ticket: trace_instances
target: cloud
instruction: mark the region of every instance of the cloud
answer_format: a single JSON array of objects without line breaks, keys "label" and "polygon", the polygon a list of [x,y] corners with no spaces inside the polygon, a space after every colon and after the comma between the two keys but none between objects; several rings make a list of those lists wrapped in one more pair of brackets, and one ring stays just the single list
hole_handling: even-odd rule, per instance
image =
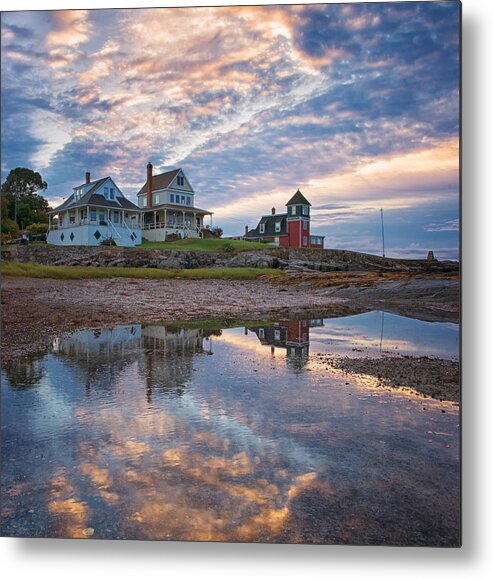
[{"label": "cloud", "polygon": [[440,223],[434,223],[424,226],[424,230],[430,232],[454,231],[460,231],[460,223],[459,219],[453,219]]},{"label": "cloud", "polygon": [[89,10],[61,10],[53,13],[54,30],[48,34],[45,41],[47,46],[57,46],[70,47],[77,46],[88,41],[89,37],[90,27],[88,22]]},{"label": "cloud", "polygon": [[299,186],[314,205],[313,219],[319,229],[352,220],[361,226],[370,207],[407,208],[439,199],[444,203],[458,196],[459,56],[459,12],[456,3],[416,3],[252,6],[175,9],[112,10],[11,13],[2,16],[3,173],[16,164],[42,164],[50,196],[61,197],[90,170],[95,175],[112,174],[131,199],[145,180],[145,165],[150,159],[158,171],[182,165],[197,191],[197,205],[216,210],[216,217],[230,234],[276,205],[280,208]]}]

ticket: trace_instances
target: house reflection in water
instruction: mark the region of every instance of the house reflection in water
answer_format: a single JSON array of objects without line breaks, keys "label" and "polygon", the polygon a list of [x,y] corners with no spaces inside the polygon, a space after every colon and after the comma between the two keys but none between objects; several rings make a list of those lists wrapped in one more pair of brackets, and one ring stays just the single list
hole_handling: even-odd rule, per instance
[{"label": "house reflection in water", "polygon": [[193,359],[196,354],[212,354],[212,332],[199,329],[187,329],[154,325],[142,327],[141,346],[145,356],[139,360],[139,368],[145,376],[148,402],[152,402],[152,392],[157,391],[162,394],[181,396],[185,391],[187,384],[191,381],[193,374]]},{"label": "house reflection in water", "polygon": [[309,336],[310,328],[319,327],[324,326],[323,319],[314,319],[312,320],[295,320],[285,321],[270,325],[265,325],[245,328],[245,332],[251,331],[255,333],[262,345],[271,346],[271,353],[275,356],[275,348],[281,348],[286,350],[287,359],[296,367],[303,367],[309,356]]},{"label": "house reflection in water", "polygon": [[70,358],[77,365],[80,377],[85,383],[88,393],[93,389],[111,389],[125,370],[134,365],[139,375],[145,377],[147,401],[152,402],[152,395],[155,390],[167,395],[182,395],[193,374],[193,357],[198,354],[212,354],[212,334],[218,333],[199,329],[188,329],[151,325],[132,324],[119,326],[112,329],[81,331],[65,337],[56,339],[53,344],[53,353]]}]

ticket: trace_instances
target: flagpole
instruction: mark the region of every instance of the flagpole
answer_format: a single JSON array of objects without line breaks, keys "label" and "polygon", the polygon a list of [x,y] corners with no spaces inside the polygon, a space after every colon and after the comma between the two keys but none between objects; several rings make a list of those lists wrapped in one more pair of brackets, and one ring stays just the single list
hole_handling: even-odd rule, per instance
[{"label": "flagpole", "polygon": [[381,208],[381,219],[382,237],[382,252],[384,258],[385,256],[385,251],[384,232],[384,227],[383,212],[383,208]]}]

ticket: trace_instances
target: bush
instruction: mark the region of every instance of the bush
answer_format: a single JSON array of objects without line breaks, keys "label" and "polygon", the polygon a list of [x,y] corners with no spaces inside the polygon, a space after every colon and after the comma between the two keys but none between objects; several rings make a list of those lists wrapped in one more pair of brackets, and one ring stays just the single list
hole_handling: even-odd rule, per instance
[{"label": "bush", "polygon": [[114,239],[111,236],[107,238],[102,240],[100,243],[101,246],[115,246],[117,245]]},{"label": "bush", "polygon": [[235,251],[235,247],[229,242],[228,242],[224,244],[223,249],[224,252],[230,253]]},{"label": "bush", "polygon": [[39,235],[46,234],[48,230],[48,224],[46,223],[33,223],[25,228],[26,233],[30,234],[31,236],[35,236]]},{"label": "bush", "polygon": [[214,237],[221,238],[223,232],[222,228],[218,227],[214,227],[209,230],[213,233]]},{"label": "bush", "polygon": [[11,234],[7,233],[1,233],[1,245],[5,245],[9,243],[10,242],[12,238]]},{"label": "bush", "polygon": [[16,222],[3,215],[2,214],[1,229],[1,244],[4,245],[8,243],[13,239],[19,238],[20,234],[20,230]]}]

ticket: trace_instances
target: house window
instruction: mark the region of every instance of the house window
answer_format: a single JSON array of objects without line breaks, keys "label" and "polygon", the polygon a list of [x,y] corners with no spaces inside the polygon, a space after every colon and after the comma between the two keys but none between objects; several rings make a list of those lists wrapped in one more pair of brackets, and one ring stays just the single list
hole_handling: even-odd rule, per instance
[{"label": "house window", "polygon": [[274,339],[278,341],[281,339],[281,334],[280,330],[275,330],[274,333]]},{"label": "house window", "polygon": [[259,328],[259,337],[260,339],[264,339],[265,335],[265,333],[264,328]]},{"label": "house window", "polygon": [[185,204],[185,196],[181,196],[181,204]]},{"label": "house window", "polygon": [[303,229],[306,230],[307,230],[307,222],[305,221],[303,221]]},{"label": "house window", "polygon": [[109,193],[109,189],[108,187],[104,187],[104,195],[107,200],[108,198]]},{"label": "house window", "polygon": [[147,207],[147,198],[146,196],[142,196],[139,200],[139,206],[142,207]]},{"label": "house window", "polygon": [[154,194],[154,204],[159,204],[160,202],[160,195],[158,194]]},{"label": "house window", "polygon": [[188,197],[186,199],[186,203],[189,207],[191,204],[191,199],[192,198]]},{"label": "house window", "polygon": [[177,179],[177,184],[180,186],[184,186],[184,180],[183,176],[178,176]]},{"label": "house window", "polygon": [[303,245],[307,246],[305,245],[307,245],[307,238],[305,235],[303,238]]},{"label": "house window", "polygon": [[281,222],[279,221],[278,220],[275,224],[275,232],[280,232],[281,230]]},{"label": "house window", "polygon": [[309,210],[308,206],[304,205],[303,208],[303,213],[304,215],[308,215],[308,210]]},{"label": "house window", "polygon": [[97,217],[97,211],[92,209],[90,211],[90,221],[96,221]]},{"label": "house window", "polygon": [[117,211],[116,211],[113,213],[114,217],[114,223],[119,224],[120,220],[120,213]]},{"label": "house window", "polygon": [[173,203],[174,203],[174,194],[170,194],[170,202]]},{"label": "house window", "polygon": [[264,234],[265,232],[265,224],[260,224],[259,229],[259,233]]},{"label": "house window", "polygon": [[110,199],[113,200],[114,200],[115,196],[115,192],[114,188],[110,188]]},{"label": "house window", "polygon": [[289,209],[291,214],[294,215],[295,213],[295,206],[290,206]]},{"label": "house window", "polygon": [[75,223],[75,213],[70,213],[69,216],[69,223]]}]

